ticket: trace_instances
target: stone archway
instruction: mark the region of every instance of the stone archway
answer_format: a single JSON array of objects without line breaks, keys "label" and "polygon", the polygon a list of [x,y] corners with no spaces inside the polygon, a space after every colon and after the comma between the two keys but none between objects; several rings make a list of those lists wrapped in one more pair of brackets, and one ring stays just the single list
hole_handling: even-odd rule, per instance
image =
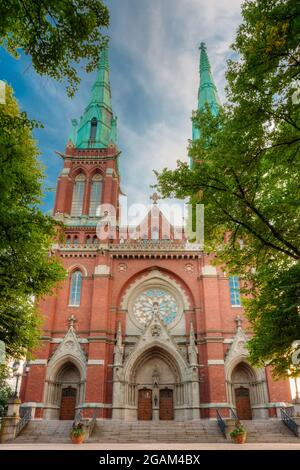
[{"label": "stone archway", "polygon": [[238,418],[242,420],[247,420],[255,418],[264,417],[262,414],[264,410],[267,400],[267,396],[266,383],[263,371],[252,368],[245,360],[241,360],[232,367],[230,375],[230,380],[228,381],[229,389],[229,397],[230,401],[235,407]]},{"label": "stone archway", "polygon": [[[138,392],[137,403],[137,418],[143,419],[143,411],[140,404],[144,402],[144,414],[155,420],[162,419],[174,419],[174,404],[173,395],[178,403],[180,397],[176,395],[179,388],[180,381],[180,373],[174,359],[171,358],[168,353],[157,347],[147,349],[137,362],[133,370],[129,381]],[[143,402],[146,391],[143,395],[143,390],[148,391],[149,396],[151,391],[151,414],[146,406],[146,401]],[[163,407],[166,413],[163,412]]]},{"label": "stone archway", "polygon": [[[73,408],[78,409],[84,403],[86,378],[86,357],[79,343],[78,339],[72,326],[71,326],[68,331],[63,340],[57,347],[48,363],[46,374],[44,398],[44,419],[58,419],[63,415],[62,419],[67,419],[67,417],[73,415]],[[69,411],[68,413],[61,415],[62,400],[65,396],[64,404],[68,403]]]},{"label": "stone archway", "polygon": [[51,419],[74,420],[76,408],[83,400],[85,382],[82,379],[80,370],[74,362],[70,360],[67,360],[61,364],[57,364],[57,366],[50,378],[45,381],[47,386],[46,390],[45,419]]},{"label": "stone archway", "polygon": [[[145,401],[143,406],[148,407],[145,412],[150,420],[169,419],[182,420],[199,418],[199,385],[198,368],[187,363],[179,351],[164,325],[158,317],[155,315],[138,342],[134,350],[128,357],[123,365],[119,358],[119,354],[115,355],[113,389],[113,419],[137,419],[139,415],[139,390],[145,390],[145,399],[148,394],[148,406]],[[163,415],[160,411],[160,400],[168,401],[168,412]],[[149,398],[151,394],[151,400],[152,410],[149,410]]]}]

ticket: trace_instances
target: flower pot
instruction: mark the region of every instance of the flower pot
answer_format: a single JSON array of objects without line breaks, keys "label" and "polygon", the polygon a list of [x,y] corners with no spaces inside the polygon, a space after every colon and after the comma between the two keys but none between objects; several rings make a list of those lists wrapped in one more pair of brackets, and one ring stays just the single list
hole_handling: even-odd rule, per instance
[{"label": "flower pot", "polygon": [[238,444],[242,444],[246,442],[246,440],[247,434],[245,433],[241,434],[239,434],[234,437],[233,440],[234,442]]},{"label": "flower pot", "polygon": [[80,444],[84,442],[84,434],[77,436],[71,436],[71,439],[72,443],[76,444]]}]

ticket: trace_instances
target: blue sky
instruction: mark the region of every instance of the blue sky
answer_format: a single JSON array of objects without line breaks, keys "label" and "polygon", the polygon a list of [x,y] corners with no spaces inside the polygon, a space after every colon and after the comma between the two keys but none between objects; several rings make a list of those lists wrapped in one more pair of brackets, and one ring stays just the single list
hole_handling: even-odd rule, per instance
[{"label": "blue sky", "polygon": [[[224,102],[226,60],[230,57],[229,45],[233,42],[236,29],[241,20],[240,15],[241,0],[132,0],[110,0],[106,2],[110,10],[111,23],[108,33],[110,37],[110,73],[113,109],[118,118],[119,146],[122,152],[120,164],[122,189],[128,196],[128,203],[149,203],[149,195],[154,191],[148,186],[156,181],[152,169],[175,168],[177,159],[186,160],[188,140],[191,135],[191,111],[197,107],[199,43],[205,40],[220,98]],[[12,85],[21,108],[27,112],[30,118],[41,121],[45,127],[35,132],[45,170],[45,188],[54,188],[62,166],[60,158],[55,154],[56,150],[63,151],[70,131],[72,117],[79,118],[86,104],[95,75],[81,72],[82,80],[78,91],[72,100],[67,97],[65,87],[46,77],[40,77],[32,70],[30,58],[22,56],[18,62],[0,49],[0,79],[5,80]],[[54,190],[45,192],[43,207],[45,211],[52,209],[54,200]]]}]

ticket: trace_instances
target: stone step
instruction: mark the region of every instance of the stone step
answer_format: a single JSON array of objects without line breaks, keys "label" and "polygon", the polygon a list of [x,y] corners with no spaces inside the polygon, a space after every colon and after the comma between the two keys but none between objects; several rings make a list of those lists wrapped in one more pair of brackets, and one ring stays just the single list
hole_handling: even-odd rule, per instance
[{"label": "stone step", "polygon": [[[136,442],[153,443],[172,443],[176,442],[181,443],[188,442],[201,443],[226,442],[215,420],[173,421],[155,422],[108,420],[98,419],[94,428],[93,434],[88,440],[88,442],[118,443],[132,443]],[[69,433],[72,426],[72,421],[67,421],[51,420],[47,421],[41,420],[36,420],[29,423],[23,430],[16,440],[17,443],[34,442],[46,443],[49,442],[70,442]],[[242,421],[247,430],[247,442],[283,442],[287,443],[292,442],[300,442],[280,420],[274,419],[268,420]]]}]

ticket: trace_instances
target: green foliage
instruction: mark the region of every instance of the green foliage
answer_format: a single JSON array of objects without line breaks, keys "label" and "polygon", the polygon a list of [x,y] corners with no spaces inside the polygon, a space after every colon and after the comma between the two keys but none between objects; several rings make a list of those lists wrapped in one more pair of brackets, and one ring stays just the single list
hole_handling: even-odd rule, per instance
[{"label": "green foliage", "polygon": [[[286,313],[274,305],[275,297],[271,296],[273,281],[277,287],[276,301],[282,297],[291,302],[289,312],[295,312],[295,305],[300,305],[300,295],[297,289],[293,298],[284,288],[286,278],[292,272],[298,276],[294,281],[299,283],[300,237],[300,106],[298,99],[296,78],[300,76],[300,2],[277,0],[244,1],[242,10],[243,22],[239,28],[233,48],[240,58],[228,62],[227,83],[227,102],[216,117],[207,108],[192,119],[201,130],[200,139],[190,143],[190,153],[193,163],[191,170],[186,163],[179,162],[175,171],[165,169],[158,175],[158,188],[165,197],[193,197],[193,202],[198,201],[205,205],[205,232],[206,250],[215,252],[217,262],[223,265],[226,270],[249,281],[244,293],[255,295],[254,299],[246,304],[246,310],[254,328],[255,338],[250,344],[251,359],[254,364],[275,363],[277,373],[286,374],[289,361],[291,335],[286,332],[295,330],[293,340],[300,339],[295,315],[288,314],[289,329],[286,324]],[[271,310],[275,318],[277,310],[277,326],[273,330],[273,348],[263,347],[269,343],[267,323],[271,325],[272,321],[268,315]]]},{"label": "green foliage", "polygon": [[263,366],[266,361],[272,366],[275,377],[280,377],[285,375],[288,369],[293,377],[299,375],[299,365],[297,368],[293,363],[293,355],[294,349],[292,345],[295,339],[300,339],[300,321],[299,308],[300,286],[300,266],[298,262],[287,269],[280,270],[274,265],[266,265],[260,270],[258,282],[259,291],[257,296],[245,300],[245,307],[253,327],[254,335],[249,342],[249,347],[252,360],[255,364]]},{"label": "green foliage", "polygon": [[0,44],[11,54],[17,58],[19,54],[18,49],[22,49],[27,54],[31,56],[33,67],[39,75],[47,75],[57,80],[62,81],[66,78],[69,84],[68,93],[72,96],[80,81],[73,63],[79,63],[81,59],[86,59],[86,71],[95,70],[99,58],[100,50],[107,41],[107,37],[102,35],[101,28],[107,28],[109,24],[109,13],[107,8],[101,0],[9,0],[0,3]]},{"label": "green foliage", "polygon": [[39,336],[40,319],[35,309],[34,302],[47,293],[51,292],[57,281],[63,278],[65,272],[55,257],[51,255],[50,250],[53,238],[57,231],[54,220],[43,214],[39,207],[41,195],[41,180],[43,176],[38,159],[38,152],[31,132],[36,123],[29,121],[25,113],[21,113],[9,87],[6,87],[6,105],[0,105],[0,257],[0,340],[5,342],[7,356],[17,358],[23,356],[28,348],[33,348]]},{"label": "green foliage", "polygon": [[239,420],[238,419],[235,423],[235,427],[230,433],[231,438],[234,438],[240,435],[242,435],[246,434],[246,430]]},{"label": "green foliage", "polygon": [[9,374],[8,368],[3,364],[1,364],[0,367],[0,417],[5,414],[6,410],[7,404],[8,399],[12,397],[13,393],[10,387],[8,386],[7,381]]},{"label": "green foliage", "polygon": [[71,437],[79,437],[85,434],[84,428],[82,423],[80,422],[78,423],[74,423],[71,429],[70,434]]}]

